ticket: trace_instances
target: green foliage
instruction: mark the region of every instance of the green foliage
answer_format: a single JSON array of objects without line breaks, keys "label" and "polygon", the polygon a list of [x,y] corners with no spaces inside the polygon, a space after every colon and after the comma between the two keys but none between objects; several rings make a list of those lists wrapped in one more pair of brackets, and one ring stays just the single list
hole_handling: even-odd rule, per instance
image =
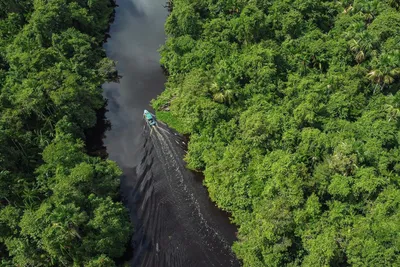
[{"label": "green foliage", "polygon": [[129,220],[125,209],[118,199],[119,178],[121,171],[113,161],[87,156],[84,131],[96,124],[96,111],[104,106],[104,100],[101,94],[101,83],[117,79],[115,64],[105,57],[105,52],[101,47],[111,14],[113,10],[109,0],[74,1],[70,0],[0,1],[0,250],[1,266],[114,266],[114,260],[123,254],[131,232]]},{"label": "green foliage", "polygon": [[115,264],[111,259],[104,255],[102,255],[86,263],[85,266],[90,267],[114,267],[115,265]]},{"label": "green foliage", "polygon": [[187,132],[185,129],[185,125],[181,123],[180,122],[176,117],[172,116],[170,112],[160,111],[159,110],[156,114],[157,118],[163,122],[168,124],[168,126],[176,130],[181,133],[185,133]]},{"label": "green foliage", "polygon": [[394,266],[400,265],[399,204],[400,150],[399,145],[400,33],[398,1],[302,1],[175,0],[173,11],[166,24],[167,40],[160,52],[162,56],[161,63],[169,74],[166,91],[153,102],[161,117],[191,136],[186,160],[190,168],[204,171],[206,184],[213,200],[222,208],[231,212],[235,223],[239,225],[238,241],[234,245],[234,250],[246,267],[271,266]]}]

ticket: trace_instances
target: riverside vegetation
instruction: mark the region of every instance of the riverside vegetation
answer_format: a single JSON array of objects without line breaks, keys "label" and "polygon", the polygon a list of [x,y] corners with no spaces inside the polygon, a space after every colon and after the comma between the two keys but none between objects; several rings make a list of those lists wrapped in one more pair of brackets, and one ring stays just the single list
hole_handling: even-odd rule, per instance
[{"label": "riverside vegetation", "polygon": [[0,0],[0,266],[114,266],[114,260],[123,254],[131,232],[131,228],[126,210],[121,203],[117,202],[120,170],[114,162],[88,155],[85,143],[85,133],[96,124],[96,112],[105,105],[100,85],[115,78],[116,74],[113,62],[106,58],[102,45],[113,8],[112,3],[108,0]]},{"label": "riverside vegetation", "polygon": [[191,136],[186,160],[190,168],[203,171],[211,198],[222,208],[232,213],[233,222],[239,226],[238,239],[233,248],[246,267],[277,266],[400,266],[400,75],[400,3],[395,0],[320,1],[308,0],[284,1],[278,0],[173,0],[173,10],[165,25],[168,38],[161,50],[161,63],[169,74],[166,91],[152,103],[170,125]]}]

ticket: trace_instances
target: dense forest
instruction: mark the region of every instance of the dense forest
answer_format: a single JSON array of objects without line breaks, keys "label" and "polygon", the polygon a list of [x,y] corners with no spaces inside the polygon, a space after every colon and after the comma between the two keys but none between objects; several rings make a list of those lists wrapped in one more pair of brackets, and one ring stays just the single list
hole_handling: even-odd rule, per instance
[{"label": "dense forest", "polygon": [[112,2],[107,0],[0,0],[0,266],[114,266],[114,259],[122,255],[131,232],[131,228],[126,210],[118,200],[119,176],[121,172],[115,163],[89,154],[86,139],[87,134],[96,123],[96,111],[104,107],[101,85],[105,82],[117,78],[114,63],[106,58],[102,46],[113,8]]},{"label": "dense forest", "polygon": [[186,161],[190,168],[203,171],[211,198],[222,208],[232,213],[233,222],[239,226],[238,239],[233,248],[246,267],[277,266],[400,266],[400,23],[399,0],[346,0],[342,1],[282,0],[174,0],[171,13],[165,25],[168,38],[161,50],[161,63],[169,74],[166,91],[153,102],[159,116],[180,131],[191,135]]}]

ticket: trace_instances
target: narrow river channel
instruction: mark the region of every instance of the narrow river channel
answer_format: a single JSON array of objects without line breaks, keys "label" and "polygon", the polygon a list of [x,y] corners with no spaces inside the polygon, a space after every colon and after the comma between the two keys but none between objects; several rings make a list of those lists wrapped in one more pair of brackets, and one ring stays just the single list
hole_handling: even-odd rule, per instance
[{"label": "narrow river channel", "polygon": [[207,191],[202,185],[201,177],[187,170],[183,161],[186,146],[185,139],[162,123],[152,129],[146,126],[142,118],[143,110],[150,109],[149,102],[164,90],[165,78],[160,67],[158,49],[165,42],[164,27],[167,11],[164,7],[166,0],[118,0],[114,22],[111,26],[110,37],[105,45],[107,56],[116,61],[118,72],[122,77],[119,83],[104,84],[104,95],[108,100],[108,111],[106,116],[110,120],[112,127],[107,133],[104,141],[110,159],[115,160],[124,171],[121,181],[121,192],[124,203],[128,208],[135,227],[135,233],[132,239],[132,256],[130,260],[131,266],[151,267],[166,266],[176,267],[241,266],[230,249],[235,237],[235,227],[230,224],[226,214],[218,210],[208,197]]}]

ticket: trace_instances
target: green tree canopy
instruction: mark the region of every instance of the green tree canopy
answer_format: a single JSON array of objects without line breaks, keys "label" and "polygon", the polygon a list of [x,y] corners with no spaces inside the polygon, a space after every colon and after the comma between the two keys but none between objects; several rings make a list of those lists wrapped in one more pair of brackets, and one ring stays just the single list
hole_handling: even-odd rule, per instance
[{"label": "green tree canopy", "polygon": [[117,79],[114,63],[105,57],[105,51],[101,48],[113,8],[108,0],[77,1],[71,0],[0,1],[0,252],[1,266],[114,266],[114,260],[123,254],[131,232],[131,228],[126,210],[118,200],[119,177],[122,172],[113,161],[89,156],[86,152],[85,131],[96,125],[96,112],[105,105],[101,88],[102,83]]},{"label": "green tree canopy", "polygon": [[220,207],[232,213],[233,221],[239,226],[238,239],[233,248],[246,267],[273,266],[400,266],[400,208],[398,201],[400,195],[399,134],[400,44],[399,5],[394,1],[262,1],[235,1],[175,0],[173,11],[166,24],[168,39],[160,51],[162,56],[161,62],[169,74],[166,91],[152,103],[157,110],[168,108],[171,127],[176,123],[182,131],[191,135],[186,160],[190,168],[204,171],[206,184],[212,198]]}]

